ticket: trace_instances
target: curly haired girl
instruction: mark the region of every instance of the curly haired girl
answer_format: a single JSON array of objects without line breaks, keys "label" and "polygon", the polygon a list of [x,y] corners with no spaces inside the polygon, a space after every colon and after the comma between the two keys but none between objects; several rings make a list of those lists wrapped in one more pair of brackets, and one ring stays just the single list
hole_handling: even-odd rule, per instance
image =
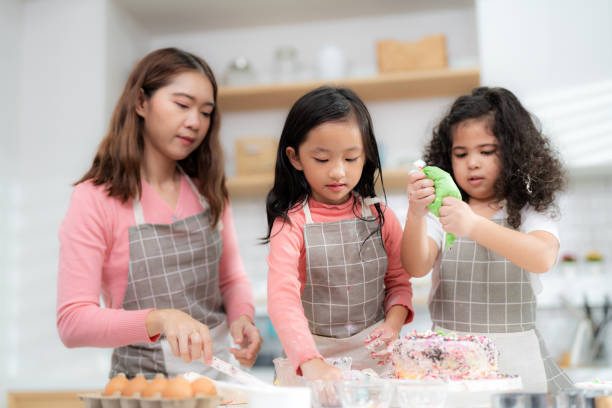
[{"label": "curly haired girl", "polygon": [[[559,248],[556,195],[565,185],[564,170],[549,142],[536,125],[534,119],[511,92],[505,89],[481,87],[457,99],[436,128],[424,154],[426,163],[449,172],[460,189],[463,200],[452,197],[445,197],[437,219],[430,213],[427,206],[435,199],[434,183],[421,171],[410,173],[408,185],[409,206],[402,244],[402,265],[413,277],[420,277],[433,270],[429,309],[435,328],[459,333],[484,334],[492,338],[500,352],[499,367],[501,373],[521,375],[525,390],[533,392],[553,391],[571,386],[571,382],[550,356],[536,328],[536,296],[542,289],[537,275],[551,269],[556,261]],[[455,234],[458,238],[451,247],[444,250],[444,232]]]}]

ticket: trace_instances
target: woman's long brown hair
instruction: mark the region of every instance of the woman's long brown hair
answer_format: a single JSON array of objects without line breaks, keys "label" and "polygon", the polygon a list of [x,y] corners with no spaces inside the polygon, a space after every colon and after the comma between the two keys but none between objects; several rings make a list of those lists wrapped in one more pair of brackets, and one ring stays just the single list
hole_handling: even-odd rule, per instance
[{"label": "woman's long brown hair", "polygon": [[207,76],[213,87],[214,106],[208,131],[202,143],[186,158],[178,162],[188,176],[196,179],[196,185],[209,204],[214,226],[222,216],[228,195],[225,183],[224,160],[219,137],[220,116],[217,104],[218,87],[214,75],[206,62],[193,54],[174,48],[164,48],[152,52],[139,61],[129,77],[112,115],[108,132],[100,144],[91,167],[83,177],[75,185],[91,179],[96,186],[105,185],[109,196],[118,198],[124,203],[129,199],[139,197],[142,192],[140,172],[144,149],[143,133],[144,119],[135,113],[141,89],[149,99],[156,90],[167,85],[175,75],[188,71],[195,71]]}]

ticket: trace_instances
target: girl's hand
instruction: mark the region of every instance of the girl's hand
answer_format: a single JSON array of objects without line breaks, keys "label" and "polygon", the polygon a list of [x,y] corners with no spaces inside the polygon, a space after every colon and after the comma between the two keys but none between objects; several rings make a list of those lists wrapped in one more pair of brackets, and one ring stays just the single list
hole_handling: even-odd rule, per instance
[{"label": "girl's hand", "polygon": [[390,357],[390,353],[387,350],[387,345],[398,338],[403,324],[396,324],[386,320],[382,324],[376,327],[365,340],[366,347],[370,350],[370,357],[379,360],[378,364],[383,365],[387,363]]},{"label": "girl's hand", "polygon": [[418,170],[408,174],[407,195],[409,199],[409,208],[408,213],[418,217],[425,216],[429,210],[428,210],[427,206],[435,200],[435,192],[433,180],[428,179],[423,171]]},{"label": "girl's hand", "polygon": [[319,380],[326,381],[338,381],[342,380],[342,371],[338,368],[330,365],[320,358],[316,358],[307,361],[301,364],[301,368],[303,376],[306,380],[311,381]]},{"label": "girl's hand", "polygon": [[479,216],[474,213],[468,204],[453,197],[445,197],[439,210],[440,217],[439,219],[445,232],[451,233],[457,236],[466,237],[470,237]]},{"label": "girl's hand", "polygon": [[234,343],[240,346],[240,348],[230,348],[230,351],[241,365],[249,367],[253,366],[263,341],[259,331],[247,316],[241,316],[233,322],[230,327],[230,332],[234,341]]},{"label": "girl's hand", "polygon": [[213,350],[212,339],[208,327],[180,310],[172,309],[164,309],[160,310],[153,310],[147,315],[145,324],[149,336],[152,337],[158,334],[164,334],[171,348],[174,355],[181,358],[187,363],[193,360],[199,360],[203,356],[206,364],[211,364]]}]

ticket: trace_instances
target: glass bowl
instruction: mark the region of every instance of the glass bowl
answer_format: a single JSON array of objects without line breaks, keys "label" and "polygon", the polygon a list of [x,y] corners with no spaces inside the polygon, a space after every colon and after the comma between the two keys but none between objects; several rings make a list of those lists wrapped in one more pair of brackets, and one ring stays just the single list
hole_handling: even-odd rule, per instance
[{"label": "glass bowl", "polygon": [[339,393],[343,408],[388,408],[393,398],[394,385],[390,381],[380,380],[368,380],[362,381],[344,381],[339,384]]},{"label": "glass bowl", "polygon": [[442,408],[445,404],[448,392],[448,386],[444,381],[430,380],[424,380],[420,381],[399,381],[396,385],[396,390],[399,403],[401,408]]},{"label": "glass bowl", "polygon": [[305,385],[311,389],[311,399],[313,408],[338,408],[342,407],[340,396],[340,382],[336,381],[330,381],[317,380],[313,381],[304,381]]},{"label": "glass bowl", "polygon": [[325,357],[325,362],[329,364],[334,367],[341,369],[343,371],[350,371],[352,367],[352,357],[348,356],[342,356],[344,357],[326,358]]},{"label": "glass bowl", "polygon": [[281,386],[297,386],[301,385],[298,377],[289,359],[280,357],[274,359],[273,362],[275,369],[275,379],[274,383]]}]

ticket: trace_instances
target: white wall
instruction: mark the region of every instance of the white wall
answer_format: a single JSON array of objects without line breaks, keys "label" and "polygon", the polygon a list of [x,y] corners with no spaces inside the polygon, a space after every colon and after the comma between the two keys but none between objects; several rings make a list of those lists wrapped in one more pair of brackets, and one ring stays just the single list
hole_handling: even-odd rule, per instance
[{"label": "white wall", "polygon": [[[261,82],[273,81],[274,61],[274,52],[279,47],[290,45],[296,48],[302,70],[299,76],[303,78],[314,78],[317,53],[327,44],[333,44],[342,49],[349,64],[349,75],[376,75],[376,41],[382,39],[416,40],[424,36],[439,33],[446,34],[450,66],[477,66],[477,36],[474,7],[456,8],[450,6],[446,9],[424,10],[416,13],[315,22],[299,24],[258,27],[247,29],[205,31],[183,34],[154,36],[151,42],[151,49],[167,46],[183,47],[204,57],[220,81],[231,60],[237,56],[245,56],[251,63]],[[421,141],[430,122],[439,116],[442,107],[453,99],[443,98],[436,101],[408,101],[393,103],[378,103],[369,105],[374,115],[374,125],[379,139],[389,146],[389,165],[396,165],[398,161],[414,157],[422,145]],[[227,152],[229,174],[233,174],[234,168],[233,143],[236,138],[254,135],[279,136],[288,108],[283,110],[258,111],[254,113],[228,113],[223,115],[222,139]]]},{"label": "white wall", "polygon": [[497,0],[476,0],[479,35],[482,79],[484,84],[502,84],[522,96],[527,96],[593,82],[610,79],[612,74],[612,48],[610,44],[612,37],[612,3],[607,0],[591,0],[584,2],[569,0],[542,0],[538,1],[522,0],[511,1]]},{"label": "white wall", "polygon": [[541,121],[545,132],[552,137],[555,143],[560,149],[567,164],[573,167],[580,167],[612,163],[612,64],[612,2],[605,0],[591,0],[587,2],[579,2],[572,0],[513,1],[497,0],[477,0],[476,5],[478,20],[479,47],[482,82],[486,85],[502,86],[512,90]]},{"label": "white wall", "polygon": [[103,114],[103,122],[105,131],[115,105],[122,91],[127,78],[138,60],[147,53],[149,37],[145,30],[127,13],[120,7],[120,0],[109,0],[106,4],[106,11],[105,66],[106,70],[105,85],[105,110]]},{"label": "white wall", "polygon": [[0,296],[0,320],[3,324],[4,329],[4,335],[0,337],[0,408],[5,405],[4,394],[6,390],[8,362],[8,346],[13,343],[11,330],[7,330],[6,323],[13,320],[12,311],[12,305],[3,292],[13,290],[14,280],[10,279],[12,271],[16,270],[17,255],[14,248],[11,244],[17,228],[16,221],[10,214],[15,205],[13,192],[16,182],[8,174],[14,174],[16,163],[12,158],[16,155],[18,139],[19,85],[21,77],[21,54],[22,14],[19,0],[8,0],[0,3],[0,51],[3,55],[0,59],[0,82],[3,96],[0,100],[0,122],[2,126],[0,133],[0,232]]},{"label": "white wall", "polygon": [[153,49],[164,46],[179,45],[196,52],[204,57],[217,75],[221,75],[234,57],[242,55],[249,59],[256,70],[262,82],[272,81],[271,74],[273,70],[274,52],[280,46],[294,46],[297,50],[298,58],[306,72],[305,76],[314,75],[315,62],[317,54],[322,47],[328,44],[336,45],[341,48],[349,62],[349,73],[358,74],[376,74],[376,41],[382,39],[416,40],[424,36],[439,33],[447,34],[448,52],[451,65],[472,64],[476,63],[477,51],[477,34],[475,28],[475,9],[471,7],[453,8],[452,1],[447,9],[423,10],[415,13],[312,22],[298,24],[255,27],[244,29],[230,29],[179,34],[155,36],[150,44]]},{"label": "white wall", "polygon": [[[17,187],[10,198],[9,216],[14,225],[7,248],[15,257],[7,271],[10,278],[10,288],[4,288],[1,297],[9,304],[8,318],[3,321],[4,337],[9,340],[7,362],[1,366],[7,376],[4,384],[13,389],[28,386],[27,378],[37,379],[30,386],[69,388],[74,381],[98,380],[102,370],[107,370],[107,351],[94,349],[68,350],[60,343],[55,326],[55,312],[58,244],[58,226],[66,210],[73,183],[84,172],[103,133],[105,118],[105,2],[101,0],[39,0],[18,3],[23,14],[19,65],[22,79],[18,84],[18,136],[14,154],[8,159],[11,181]],[[104,354],[103,366],[96,367],[96,354]]]}]

